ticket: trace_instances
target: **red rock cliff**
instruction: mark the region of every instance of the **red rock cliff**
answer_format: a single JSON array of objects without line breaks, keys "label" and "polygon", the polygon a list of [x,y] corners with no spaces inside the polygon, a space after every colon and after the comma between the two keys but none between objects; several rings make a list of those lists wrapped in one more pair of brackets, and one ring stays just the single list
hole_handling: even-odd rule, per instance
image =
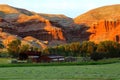
[{"label": "red rock cliff", "polygon": [[50,41],[55,40],[65,41],[65,35],[64,37],[63,32],[62,28],[57,26],[58,25],[53,25],[50,20],[45,18],[42,16],[41,16],[37,13],[35,13],[28,11],[27,10],[18,8],[12,7],[8,5],[0,5],[0,29],[1,27],[3,31],[6,32],[16,35],[21,37],[32,36],[40,40],[46,41]]},{"label": "red rock cliff", "polygon": [[75,18],[74,17],[74,22],[78,24],[83,24],[87,25],[89,29],[88,28],[87,32],[90,33],[89,40],[94,41],[97,43],[101,41],[110,40],[120,42],[120,4],[115,4],[117,5],[110,5],[97,8],[89,11]]},{"label": "red rock cliff", "polygon": [[97,23],[92,25],[88,31],[88,32],[92,33],[89,38],[90,41],[95,41],[97,43],[101,41],[108,40],[110,40],[120,42],[120,20],[102,20],[98,22]]}]

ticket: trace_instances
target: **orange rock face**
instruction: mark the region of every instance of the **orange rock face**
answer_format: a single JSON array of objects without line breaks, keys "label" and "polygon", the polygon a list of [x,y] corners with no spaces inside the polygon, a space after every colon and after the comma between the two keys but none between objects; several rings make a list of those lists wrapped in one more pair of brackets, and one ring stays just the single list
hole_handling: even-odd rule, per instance
[{"label": "orange rock face", "polygon": [[26,22],[32,20],[38,20],[42,22],[45,22],[45,19],[42,17],[36,14],[36,15],[29,16],[22,14],[20,15],[19,16],[17,22],[20,23]]},{"label": "orange rock face", "polygon": [[113,21],[115,20],[102,20],[98,22],[97,23],[92,25],[88,31],[88,32],[92,33],[89,38],[90,41],[95,41],[93,42],[99,43],[100,41],[109,40],[120,42],[120,21],[119,20]]},{"label": "orange rock face", "polygon": [[3,40],[3,44],[7,47],[8,44],[14,40],[18,38],[15,36],[11,36],[13,35],[9,36],[5,39]]},{"label": "orange rock face", "polygon": [[46,26],[44,29],[49,32],[47,33],[51,35],[51,38],[53,38],[53,40],[61,40],[65,41],[65,37],[64,37],[62,29],[56,27]]},{"label": "orange rock face", "polygon": [[90,41],[95,41],[93,42],[99,43],[101,41],[110,40],[120,42],[120,4],[116,4],[114,5],[110,5],[97,8],[89,11],[75,18],[74,17],[74,22],[78,24],[83,24],[87,25],[89,29],[86,31],[91,34],[90,35],[89,37],[88,37]]},{"label": "orange rock face", "polygon": [[[73,42],[78,41],[83,42],[81,41],[88,40],[93,41],[97,43],[101,42],[99,41],[110,40],[120,42],[120,5],[106,6],[98,8],[97,8],[79,16],[74,19],[74,20],[64,15],[45,14],[40,14],[31,12],[24,9],[16,8],[10,6],[4,5],[2,5],[0,9],[0,28],[3,28],[1,29],[0,30],[0,37],[2,37],[2,39],[5,39],[9,36],[4,33],[3,35],[3,32],[5,32],[22,37],[23,38],[27,36],[31,36],[39,40],[44,41],[48,41],[48,44],[51,43],[51,46],[55,41],[55,43],[62,42]],[[75,24],[76,23],[78,24]]]}]

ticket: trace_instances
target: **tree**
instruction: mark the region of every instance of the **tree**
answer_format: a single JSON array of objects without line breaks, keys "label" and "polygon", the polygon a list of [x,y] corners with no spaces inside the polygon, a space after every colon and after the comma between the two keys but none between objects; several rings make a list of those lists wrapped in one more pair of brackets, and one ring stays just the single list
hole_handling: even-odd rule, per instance
[{"label": "tree", "polygon": [[44,49],[42,53],[44,53],[41,55],[45,55],[48,54],[46,55],[50,54],[50,50],[49,52],[50,48],[45,48],[47,49]]},{"label": "tree", "polygon": [[85,41],[83,42],[82,42],[80,50],[81,52],[81,56],[85,57],[89,56],[93,53],[94,53],[96,48],[96,44],[93,42],[89,41]]},{"label": "tree", "polygon": [[56,53],[60,55],[64,55],[65,57],[65,50],[64,45],[60,45],[55,47],[56,51]]},{"label": "tree", "polygon": [[3,54],[4,55],[3,53],[2,55],[4,46],[1,41],[0,42],[0,56],[1,58]]},{"label": "tree", "polygon": [[98,45],[96,52],[103,54],[105,55],[103,56],[109,58],[112,57],[110,58],[115,57],[119,57],[120,48],[120,44],[116,42],[110,41],[102,41],[104,42],[100,42]]},{"label": "tree", "polygon": [[27,45],[21,45],[20,48],[20,53],[23,53],[29,50],[30,46],[26,44]]},{"label": "tree", "polygon": [[0,40],[0,49],[4,48],[4,46]]},{"label": "tree", "polygon": [[11,57],[15,57],[15,58],[19,56],[20,51],[21,41],[19,39],[15,39],[17,40],[14,40],[7,45],[9,47],[7,48],[8,52],[13,56]]},{"label": "tree", "polygon": [[70,48],[70,52],[73,54],[70,55],[75,56],[79,56],[80,47],[80,43],[78,42],[74,42],[69,45]]}]

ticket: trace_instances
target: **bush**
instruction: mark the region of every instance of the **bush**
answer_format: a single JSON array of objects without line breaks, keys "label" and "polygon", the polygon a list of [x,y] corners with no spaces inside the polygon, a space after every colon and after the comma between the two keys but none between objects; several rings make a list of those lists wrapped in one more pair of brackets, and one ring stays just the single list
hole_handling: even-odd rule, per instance
[{"label": "bush", "polygon": [[95,52],[90,55],[91,59],[95,60],[96,61],[104,58],[106,56],[102,53],[99,53]]},{"label": "bush", "polygon": [[7,52],[0,52],[0,57],[5,58],[10,57],[9,53]]},{"label": "bush", "polygon": [[17,63],[17,59],[13,59],[12,61],[11,59],[11,63]]},{"label": "bush", "polygon": [[32,63],[32,59],[28,59],[27,62],[28,63]]}]

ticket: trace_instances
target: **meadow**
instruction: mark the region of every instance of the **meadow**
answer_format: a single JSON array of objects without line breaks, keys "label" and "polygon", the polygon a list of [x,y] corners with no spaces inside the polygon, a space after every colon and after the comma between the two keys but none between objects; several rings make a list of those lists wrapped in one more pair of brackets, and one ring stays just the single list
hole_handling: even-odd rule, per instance
[{"label": "meadow", "polygon": [[120,80],[120,63],[118,62],[116,63],[109,64],[97,65],[79,65],[63,66],[37,66],[27,67],[29,66],[25,67],[0,67],[0,80]]}]

